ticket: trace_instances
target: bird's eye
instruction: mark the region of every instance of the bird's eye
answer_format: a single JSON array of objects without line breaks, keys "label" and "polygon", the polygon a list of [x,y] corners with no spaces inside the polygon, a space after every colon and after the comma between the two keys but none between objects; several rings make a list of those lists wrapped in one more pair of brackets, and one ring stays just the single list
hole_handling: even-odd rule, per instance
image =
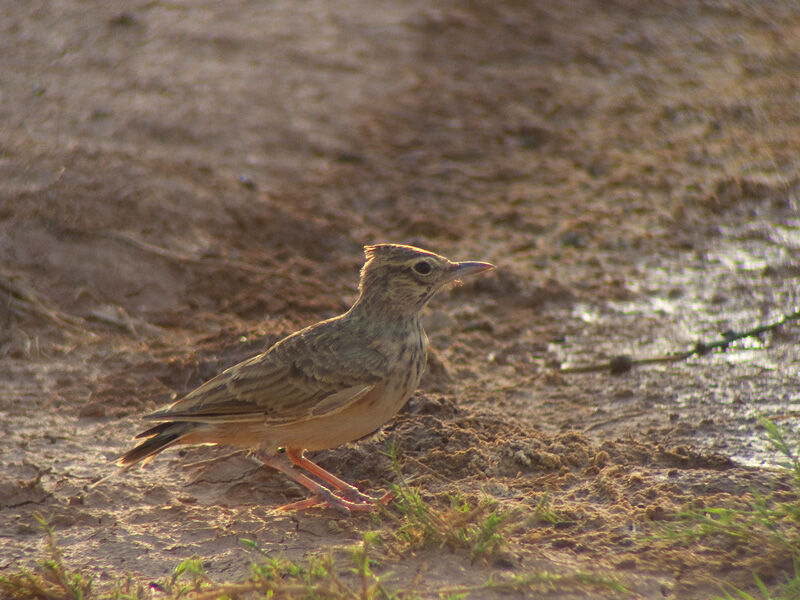
[{"label": "bird's eye", "polygon": [[431,265],[425,261],[418,261],[413,267],[414,271],[420,274],[425,275],[429,274],[432,269]]}]

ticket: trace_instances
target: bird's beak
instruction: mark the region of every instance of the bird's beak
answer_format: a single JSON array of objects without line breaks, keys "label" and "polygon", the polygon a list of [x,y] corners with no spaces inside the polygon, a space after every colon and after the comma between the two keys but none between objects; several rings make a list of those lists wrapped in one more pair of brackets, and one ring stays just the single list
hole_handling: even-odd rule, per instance
[{"label": "bird's beak", "polygon": [[458,280],[463,277],[494,269],[494,265],[486,262],[466,261],[464,262],[453,263],[448,277],[448,281]]}]

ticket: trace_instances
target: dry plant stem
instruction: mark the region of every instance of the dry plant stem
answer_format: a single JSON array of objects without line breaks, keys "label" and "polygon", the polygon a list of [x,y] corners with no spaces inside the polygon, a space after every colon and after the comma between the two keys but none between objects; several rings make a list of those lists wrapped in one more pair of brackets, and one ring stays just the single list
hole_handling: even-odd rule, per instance
[{"label": "dry plant stem", "polygon": [[236,450],[238,451],[231,452],[222,456],[205,459],[182,465],[182,468],[186,469],[199,468],[209,466],[216,463],[224,461],[232,457],[243,453],[245,450]]},{"label": "dry plant stem", "polygon": [[608,425],[629,420],[646,414],[646,411],[636,411],[616,416],[599,422],[594,423],[583,429],[584,433],[607,426]]},{"label": "dry plant stem", "polygon": [[15,310],[31,313],[41,318],[68,330],[85,332],[83,319],[59,311],[51,306],[38,296],[33,290],[22,284],[14,281],[8,276],[0,273],[0,291],[7,296],[10,307]]},{"label": "dry plant stem", "polygon": [[304,585],[279,583],[275,585],[270,585],[260,582],[224,585],[208,591],[195,594],[190,597],[194,600],[216,600],[222,597],[244,597],[245,594],[256,592],[262,592],[267,593],[271,591],[284,595],[278,597],[295,597],[295,595],[302,595],[308,592],[308,588]]},{"label": "dry plant stem", "polygon": [[186,265],[192,265],[209,268],[222,268],[228,270],[238,270],[269,277],[274,277],[279,274],[285,274],[289,273],[291,277],[299,281],[314,282],[312,278],[303,276],[292,270],[290,266],[280,265],[265,268],[245,262],[231,259],[221,258],[200,257],[161,247],[141,240],[127,233],[115,231],[105,231],[99,232],[69,229],[70,232],[83,235],[96,235],[120,241],[139,250],[162,258],[182,267]]},{"label": "dry plant stem", "polygon": [[[119,316],[108,314],[98,309],[91,310],[88,314],[88,318],[110,325],[117,327],[135,336],[139,337],[139,332],[136,327],[135,320],[121,307],[116,307],[119,313]],[[146,326],[149,328],[155,328],[147,322]]]},{"label": "dry plant stem", "polygon": [[639,359],[634,359],[627,355],[619,355],[606,362],[574,367],[565,367],[559,370],[563,373],[583,373],[603,371],[608,371],[614,374],[625,373],[635,366],[651,364],[668,363],[681,361],[695,355],[702,356],[716,349],[727,350],[732,342],[750,337],[754,337],[766,332],[774,330],[789,322],[800,320],[800,308],[793,312],[785,315],[778,321],[746,330],[742,332],[724,332],[723,339],[711,342],[698,341],[691,350],[655,357]]},{"label": "dry plant stem", "polygon": [[[114,231],[90,232],[102,236],[121,241],[140,250],[166,259],[174,262],[199,265],[233,268],[253,273],[270,276],[274,275],[274,271],[258,267],[244,262],[226,259],[202,258],[162,248],[138,239],[126,233]],[[79,232],[84,234],[89,232]]]}]

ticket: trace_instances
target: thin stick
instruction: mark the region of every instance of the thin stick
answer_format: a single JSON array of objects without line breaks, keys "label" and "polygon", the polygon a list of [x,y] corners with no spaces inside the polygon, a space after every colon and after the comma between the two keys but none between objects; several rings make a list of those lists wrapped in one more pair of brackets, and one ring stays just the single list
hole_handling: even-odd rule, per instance
[{"label": "thin stick", "polygon": [[228,259],[204,258],[194,256],[159,247],[134,237],[126,233],[114,231],[105,231],[103,232],[90,232],[93,234],[121,241],[143,251],[175,262],[192,264],[204,266],[211,266],[232,268],[263,275],[272,275],[273,271],[244,262]]},{"label": "thin stick", "polygon": [[187,469],[204,467],[224,461],[230,458],[244,453],[244,450],[237,450],[224,455],[201,460],[190,463],[183,464],[181,468]]},{"label": "thin stick", "polygon": [[607,362],[573,367],[564,367],[559,370],[563,373],[582,373],[608,371],[613,374],[619,374],[627,372],[635,366],[664,363],[678,362],[695,355],[700,356],[706,355],[716,349],[727,350],[733,342],[750,337],[755,337],[763,333],[774,330],[790,322],[800,319],[800,309],[796,309],[794,312],[784,315],[780,320],[764,325],[757,326],[739,333],[732,331],[725,332],[722,339],[712,342],[698,341],[691,350],[669,354],[657,357],[635,359],[627,355],[617,355]]},{"label": "thin stick", "polygon": [[13,280],[8,276],[0,273],[0,292],[6,294],[9,307],[13,310],[33,314],[60,327],[74,331],[87,332],[84,326],[85,321],[79,317],[58,311],[42,299],[30,288],[19,282]]}]

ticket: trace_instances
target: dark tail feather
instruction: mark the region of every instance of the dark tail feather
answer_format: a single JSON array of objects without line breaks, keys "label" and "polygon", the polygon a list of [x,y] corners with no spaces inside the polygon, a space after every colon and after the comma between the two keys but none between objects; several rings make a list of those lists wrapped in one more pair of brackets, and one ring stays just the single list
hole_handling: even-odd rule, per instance
[{"label": "dark tail feather", "polygon": [[116,459],[115,463],[119,466],[127,469],[141,461],[147,461],[165,449],[175,444],[187,433],[194,428],[195,424],[184,422],[166,422],[155,426],[137,435],[136,439],[146,438],[143,442]]}]

